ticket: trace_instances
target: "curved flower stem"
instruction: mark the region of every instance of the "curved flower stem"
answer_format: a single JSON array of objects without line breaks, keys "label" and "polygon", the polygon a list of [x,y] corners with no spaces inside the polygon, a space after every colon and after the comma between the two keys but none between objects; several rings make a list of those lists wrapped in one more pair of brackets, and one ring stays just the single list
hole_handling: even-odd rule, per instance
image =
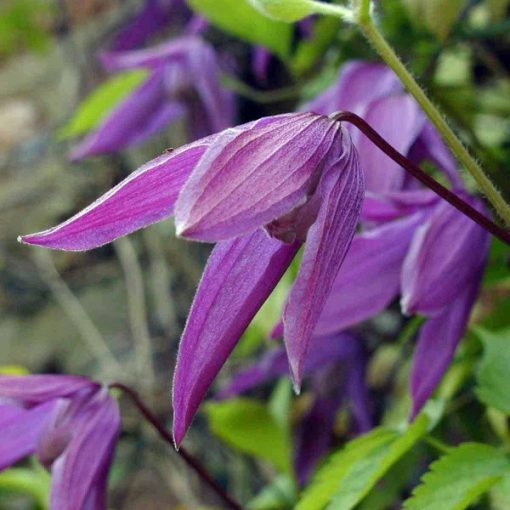
[{"label": "curved flower stem", "polygon": [[[472,176],[480,189],[506,224],[510,226],[510,207],[496,187],[450,127],[444,117],[428,97],[375,25],[371,15],[371,0],[357,0],[357,6],[356,21],[364,35],[388,66],[392,68],[408,91],[413,95],[442,136],[454,154]],[[337,6],[333,6],[327,13],[344,19],[344,14],[341,10],[335,14],[334,10]]]},{"label": "curved flower stem", "polygon": [[[179,455],[188,465],[223,501],[227,507],[233,510],[243,510],[243,507],[238,504],[213,478],[204,466],[188,452],[182,446],[176,451]],[[109,385],[110,388],[115,388],[120,390],[131,399],[142,415],[154,428],[165,442],[174,447],[173,439],[171,435],[165,427],[145,404],[137,392],[133,389],[121,383],[116,382]]]},{"label": "curved flower stem", "polygon": [[510,232],[499,226],[451,191],[446,188],[425,172],[417,165],[401,154],[380,136],[369,124],[356,114],[349,112],[340,112],[332,116],[333,119],[353,124],[381,150],[394,161],[425,185],[460,211],[496,237],[508,245],[510,245]]}]

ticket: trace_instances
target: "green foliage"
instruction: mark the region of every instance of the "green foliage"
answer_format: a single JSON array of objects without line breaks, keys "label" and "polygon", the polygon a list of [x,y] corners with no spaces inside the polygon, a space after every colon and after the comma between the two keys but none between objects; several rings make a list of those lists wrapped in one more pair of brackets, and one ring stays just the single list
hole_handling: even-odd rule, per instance
[{"label": "green foliage", "polygon": [[510,355],[510,329],[493,332],[480,328],[476,328],[475,330],[483,345],[484,349],[484,354],[477,375],[478,384],[476,392],[480,400],[486,404],[506,413],[510,415],[510,381],[509,377]]},{"label": "green foliage", "polygon": [[348,510],[353,508],[367,495],[377,482],[427,431],[430,419],[423,413],[403,433],[383,428],[379,428],[347,444],[345,448],[331,456],[319,471],[311,484],[305,491],[301,500],[297,506],[297,510],[320,510],[324,508],[331,510],[337,509]]},{"label": "green foliage", "polygon": [[287,57],[290,51],[293,27],[285,23],[273,20],[263,15],[245,0],[187,0],[193,9],[207,18],[213,23],[224,30],[249,42],[262,45],[283,58]]},{"label": "green foliage", "polygon": [[147,71],[142,69],[138,69],[117,74],[112,78],[103,83],[90,94],[81,104],[72,119],[60,130],[59,135],[62,138],[69,138],[82,135],[98,126],[107,115],[147,77]]},{"label": "green foliage", "polygon": [[248,504],[248,510],[277,510],[291,508],[294,504],[296,497],[296,485],[293,479],[286,475],[280,475],[272,483],[267,486],[253,499]]},{"label": "green foliage", "polygon": [[0,7],[0,56],[4,55],[8,56],[18,51],[26,49],[39,51],[47,48],[51,42],[51,38],[42,21],[51,13],[51,3],[45,2],[38,0],[2,0]]},{"label": "green foliage", "polygon": [[437,38],[443,41],[448,37],[453,26],[457,20],[465,4],[465,0],[449,0],[445,2],[444,0],[404,0],[413,21],[419,24],[423,23]]},{"label": "green foliage", "polygon": [[500,479],[509,470],[510,466],[508,459],[499,451],[488,445],[473,443],[464,443],[449,452],[431,465],[429,472],[424,475],[422,479],[423,483],[414,490],[412,497],[405,502],[404,510],[463,510],[475,501]]},{"label": "green foliage", "polygon": [[273,19],[291,23],[302,19],[314,13],[314,8],[313,3],[308,0],[248,0],[250,4],[254,6],[261,13]]},{"label": "green foliage", "polygon": [[13,492],[23,494],[31,497],[40,509],[44,509],[48,508],[51,477],[43,468],[34,469],[20,468],[12,468],[0,473],[0,494]]},{"label": "green foliage", "polygon": [[245,398],[239,398],[223,402],[209,403],[206,408],[211,430],[227,443],[243,452],[270,462],[283,473],[291,474],[291,440],[287,428],[281,425],[263,402]]}]

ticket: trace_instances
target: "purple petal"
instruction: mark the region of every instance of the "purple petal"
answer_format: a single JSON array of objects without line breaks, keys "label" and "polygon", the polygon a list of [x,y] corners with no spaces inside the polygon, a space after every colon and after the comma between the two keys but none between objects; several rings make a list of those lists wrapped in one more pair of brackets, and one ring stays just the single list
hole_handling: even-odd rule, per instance
[{"label": "purple petal", "polygon": [[98,128],[86,137],[71,153],[71,159],[76,160],[95,155],[112,152],[140,143],[160,131],[171,122],[181,117],[186,111],[179,102],[168,102],[164,81],[164,69],[158,69],[153,72],[149,78],[126,99],[111,112]]},{"label": "purple petal", "polygon": [[168,42],[144,49],[131,51],[101,52],[100,59],[102,64],[109,72],[143,67],[156,69],[160,68],[162,64],[167,63],[182,64],[185,60],[187,54],[207,45],[199,37],[179,37]]},{"label": "purple petal", "polygon": [[[199,102],[203,111],[202,115],[207,119],[207,130],[200,132],[194,131],[196,137],[198,137],[223,130],[231,126],[234,118],[234,94],[222,86],[220,74],[220,66],[214,49],[210,46],[202,43],[195,51],[190,51],[187,56],[187,63],[186,72],[193,88],[195,89],[197,97],[193,102]],[[195,119],[191,118],[190,122],[193,129]],[[191,109],[193,112],[193,105]]]},{"label": "purple petal", "polygon": [[441,200],[432,190],[425,189],[392,192],[386,193],[383,195],[371,192],[366,192],[361,215],[363,220],[369,222],[387,222],[425,209],[429,209]]},{"label": "purple petal", "polygon": [[[51,506],[52,510],[86,509],[85,504],[93,499],[105,501],[105,497],[100,498],[97,492],[97,487],[104,487],[109,467],[120,429],[120,414],[116,401],[108,395],[107,390],[102,390],[88,406],[82,410],[73,422],[72,438],[63,455],[55,461],[52,470],[53,476],[51,498]],[[106,510],[106,505],[92,507],[99,510]]]},{"label": "purple petal", "polygon": [[[371,103],[367,108],[364,118],[383,138],[400,152],[406,155],[423,128],[425,117],[414,99],[405,93],[401,95],[386,97]],[[401,189],[405,178],[405,171],[393,161],[360,132],[356,132],[352,137],[360,155],[360,163],[365,173],[367,190],[378,193],[382,193]]]},{"label": "purple petal", "polygon": [[338,81],[315,99],[303,107],[301,111],[310,111],[319,114],[328,115],[338,111],[349,111],[360,114],[364,113],[366,105],[373,101],[401,91],[402,85],[393,71],[384,65],[360,61],[353,61],[348,63],[343,67]]},{"label": "purple petal", "polygon": [[367,432],[373,428],[373,424],[369,391],[366,380],[366,368],[367,358],[360,344],[350,363],[349,371],[349,375],[347,383],[347,390],[355,425],[355,433],[362,434]]},{"label": "purple petal", "polygon": [[290,293],[283,313],[284,337],[295,387],[299,387],[310,340],[335,279],[351,243],[359,217],[364,193],[364,182],[356,151],[347,134],[343,140],[344,147],[337,159],[330,162],[329,167],[325,169],[316,192],[321,201],[317,219],[308,232],[303,257],[298,275]]},{"label": "purple petal", "polygon": [[[289,368],[286,351],[283,347],[277,347],[264,354],[262,358],[253,365],[238,373],[227,387],[217,393],[217,398],[223,399],[232,397],[245,392],[261,384],[285,375],[289,374]],[[310,344],[310,351],[305,362],[304,375],[307,375],[328,364],[349,357],[354,352],[357,339],[347,332],[331,336],[313,337]]]},{"label": "purple petal", "polygon": [[128,50],[143,45],[150,37],[166,27],[171,19],[171,11],[176,9],[171,0],[147,0],[145,5],[141,10],[116,37],[113,46],[113,50]]},{"label": "purple petal", "polygon": [[339,331],[368,319],[385,309],[398,295],[400,288],[400,272],[414,233],[424,219],[423,213],[416,213],[410,217],[394,221],[354,237],[352,244],[325,303],[314,333],[319,334],[329,334]]},{"label": "purple petal", "polygon": [[267,83],[270,63],[271,63],[272,55],[267,49],[261,46],[255,46],[252,51],[252,65],[253,73],[257,80],[262,83]]},{"label": "purple petal", "polygon": [[411,419],[415,418],[427,400],[433,393],[450,364],[454,356],[455,351],[464,334],[468,322],[472,307],[477,297],[481,279],[481,270],[473,276],[473,280],[467,288],[448,306],[438,315],[429,319],[421,330],[417,345],[415,349],[411,377],[412,410]]},{"label": "purple petal", "polygon": [[455,159],[446,145],[430,121],[426,121],[424,127],[412,149],[409,155],[410,159],[420,163],[424,160],[429,160],[445,173],[449,179],[454,189],[464,189],[464,184],[461,176],[458,170],[457,164]]},{"label": "purple petal", "polygon": [[[42,432],[55,411],[57,405],[57,401],[51,401],[36,406],[29,410],[21,410],[17,407],[15,412],[7,411],[5,417],[0,418],[0,432],[2,439],[0,442],[0,471],[11,466],[25,457],[35,452]],[[4,405],[1,412],[5,411]]]},{"label": "purple petal", "polygon": [[217,244],[210,257],[192,306],[180,344],[173,389],[173,403],[174,415],[173,432],[176,445],[181,442],[206,392],[248,325],[287,269],[299,248],[299,244],[288,245],[269,238],[263,230],[258,230],[249,235]]},{"label": "purple petal", "polygon": [[98,387],[99,385],[84,377],[76,376],[54,375],[40,375],[12,376],[0,375],[0,397],[16,400],[28,405],[36,405],[52,399],[69,396],[82,390]]},{"label": "purple petal", "polygon": [[335,140],[340,136],[339,124],[325,117],[301,113],[268,118],[249,130],[230,129],[221,134],[215,144],[206,152],[180,194],[176,207],[177,232],[187,238],[212,242],[247,233],[272,221],[304,203],[314,178],[318,173]]},{"label": "purple petal", "polygon": [[22,242],[51,248],[75,251],[92,249],[112,241],[115,239],[162,220],[172,215],[177,197],[184,183],[206,149],[214,138],[210,137],[183,147],[168,154],[163,155],[144,165],[119,184],[88,207],[65,222],[46,231],[21,237]]},{"label": "purple petal", "polygon": [[[485,263],[491,237],[486,231],[446,202],[439,202],[428,222],[417,230],[404,264],[402,275],[402,312],[409,314],[420,313],[430,315],[439,313],[462,293],[473,277]],[[479,200],[467,197],[468,201],[482,213],[484,208]]]}]

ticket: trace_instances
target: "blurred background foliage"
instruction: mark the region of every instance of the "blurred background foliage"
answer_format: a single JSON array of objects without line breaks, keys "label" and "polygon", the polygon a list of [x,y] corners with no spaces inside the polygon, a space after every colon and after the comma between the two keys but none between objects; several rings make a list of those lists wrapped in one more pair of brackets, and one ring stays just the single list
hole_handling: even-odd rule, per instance
[{"label": "blurred background foliage", "polygon": [[[179,336],[209,248],[174,238],[172,221],[165,221],[109,246],[85,253],[52,253],[16,244],[18,234],[40,230],[70,216],[146,161],[170,147],[180,146],[186,139],[182,126],[176,125],[141,146],[113,155],[70,164],[66,156],[76,137],[92,129],[108,111],[143,79],[143,72],[130,72],[109,76],[98,66],[97,53],[143,4],[136,0],[2,0],[0,7],[0,364],[4,373],[26,372],[83,373],[107,382],[119,378],[145,392],[158,415],[167,421],[170,415],[170,380]],[[504,192],[510,199],[510,20],[507,0],[386,0],[381,2],[383,31]],[[239,122],[294,109],[300,100],[311,98],[335,80],[341,63],[354,58],[373,58],[373,54],[356,29],[329,18],[318,19],[315,38],[298,41],[291,26],[245,15],[242,0],[190,0],[190,5],[211,18],[207,36],[219,49],[228,47],[240,70],[236,77],[224,76],[224,85],[238,92]],[[310,406],[310,394],[293,397],[289,383],[284,379],[272,387],[263,387],[250,397],[206,404],[190,432],[187,444],[234,495],[254,509],[294,508],[297,491],[291,475],[292,427]],[[510,445],[507,416],[510,412],[508,365],[510,358],[510,280],[508,248],[495,241],[474,323],[437,395],[449,417],[438,425],[435,434],[449,444],[469,440]],[[123,406],[124,430],[111,479],[111,508],[133,510],[214,507],[215,501],[179,461],[140,421],[135,411]],[[407,378],[415,324],[408,329],[395,306],[359,329],[367,336],[371,354],[368,381],[375,399],[374,413],[382,423],[398,423],[407,413]],[[437,444],[421,443],[416,449],[397,447],[399,454],[377,471],[381,479],[360,508],[370,510],[397,508],[437,454]],[[0,509],[47,509],[48,474],[33,461],[0,474]],[[277,318],[292,278],[292,269],[255,320],[222,373],[219,384],[269,345],[268,335]],[[249,68],[250,43],[261,43],[275,52],[268,81],[260,85]],[[504,477],[494,490],[478,502],[477,508],[510,509],[510,477]],[[154,381],[137,373],[136,346],[149,338],[155,354]],[[336,427],[336,445],[344,445],[347,415],[340,412]],[[99,354],[106,344],[117,363]],[[338,463],[356,462],[354,457],[343,456]],[[172,35],[164,32],[156,41]]]}]

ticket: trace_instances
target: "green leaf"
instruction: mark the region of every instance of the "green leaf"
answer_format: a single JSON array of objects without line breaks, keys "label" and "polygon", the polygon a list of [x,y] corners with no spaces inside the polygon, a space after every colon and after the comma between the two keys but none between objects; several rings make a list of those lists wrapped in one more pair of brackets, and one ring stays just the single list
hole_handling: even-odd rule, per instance
[{"label": "green leaf", "polygon": [[291,440],[286,428],[280,425],[263,402],[245,398],[240,398],[218,403],[209,403],[206,407],[210,425],[213,432],[227,443],[243,452],[268,461],[284,473],[291,474]]},{"label": "green leaf", "polygon": [[486,404],[510,415],[510,380],[508,373],[510,362],[510,329],[493,332],[478,327],[473,329],[482,342],[484,349],[484,353],[479,368],[477,376],[477,386],[476,393],[480,400]]},{"label": "green leaf", "polygon": [[259,12],[245,0],[187,0],[193,9],[207,18],[214,24],[226,31],[251,43],[262,45],[281,57],[285,58],[290,54],[293,26],[288,24],[270,19]]},{"label": "green leaf", "polygon": [[457,20],[467,0],[405,0],[411,19],[417,23],[424,23],[427,28],[439,39],[443,41],[447,38],[453,26]]},{"label": "green leaf", "polygon": [[422,414],[402,433],[382,428],[377,429],[351,442],[342,450],[332,455],[318,473],[312,483],[305,491],[301,500],[297,506],[296,510],[320,510],[324,508],[332,510],[337,509],[348,510],[353,508],[365,497],[378,481],[427,431],[429,420],[426,415]]},{"label": "green leaf", "polygon": [[291,23],[298,21],[314,13],[315,9],[313,3],[308,0],[248,0],[256,9],[264,15],[274,19]]},{"label": "green leaf", "polygon": [[296,499],[296,485],[293,479],[286,475],[280,475],[271,484],[265,487],[261,491],[257,496],[248,503],[248,510],[276,510],[292,508]]},{"label": "green leaf", "polygon": [[45,470],[41,469],[12,468],[0,473],[0,492],[14,492],[24,494],[32,497],[39,507],[44,508],[48,508],[51,478]]},{"label": "green leaf", "polygon": [[455,448],[435,462],[430,467],[430,471],[423,476],[422,483],[413,492],[413,496],[404,503],[404,510],[463,510],[476,500],[500,479],[510,467],[508,460],[501,452],[488,445],[473,443],[465,443]]},{"label": "green leaf", "polygon": [[510,3],[510,0],[486,0],[491,14],[492,19],[495,21],[499,21],[505,19],[506,12]]},{"label": "green leaf", "polygon": [[98,126],[105,117],[147,77],[148,71],[141,69],[140,69],[120,73],[102,84],[89,95],[81,104],[73,117],[59,132],[59,137],[64,139],[82,135]]}]

